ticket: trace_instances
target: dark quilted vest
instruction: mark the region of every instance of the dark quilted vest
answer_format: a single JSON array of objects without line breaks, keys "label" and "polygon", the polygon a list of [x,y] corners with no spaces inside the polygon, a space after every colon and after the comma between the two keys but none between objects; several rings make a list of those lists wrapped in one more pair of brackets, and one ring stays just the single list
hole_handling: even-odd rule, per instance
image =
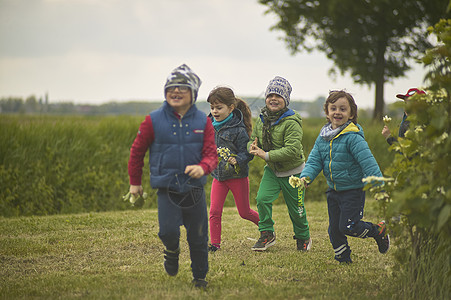
[{"label": "dark quilted vest", "polygon": [[[204,131],[207,119],[206,115],[200,111],[193,105],[182,119],[177,118],[168,104],[164,102],[163,106],[156,110],[150,113],[154,131],[155,139],[149,149],[150,177],[150,181],[152,188],[169,188],[181,192],[186,192],[186,186],[182,191],[180,185],[177,181],[177,177],[181,180],[189,180],[189,185],[202,186],[206,184],[206,175],[198,179],[191,179],[186,176],[182,175],[187,165],[191,165],[198,164],[202,158],[202,152],[204,137]],[[186,179],[181,179],[182,177],[186,177]]]}]

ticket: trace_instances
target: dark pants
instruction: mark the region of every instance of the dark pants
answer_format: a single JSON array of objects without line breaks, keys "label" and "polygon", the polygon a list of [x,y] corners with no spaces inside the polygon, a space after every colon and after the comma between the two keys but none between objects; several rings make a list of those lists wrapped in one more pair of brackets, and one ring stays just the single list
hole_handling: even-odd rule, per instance
[{"label": "dark pants", "polygon": [[179,249],[180,235],[180,226],[184,225],[186,229],[188,242],[190,251],[192,273],[194,278],[204,279],[208,271],[208,219],[204,190],[201,195],[202,199],[193,207],[183,209],[175,205],[169,200],[168,195],[165,190],[157,190],[158,200],[159,237],[167,249],[173,251]]},{"label": "dark pants", "polygon": [[376,226],[372,223],[362,221],[365,201],[365,192],[361,189],[355,189],[343,191],[336,191],[332,189],[328,189],[326,193],[327,197],[329,220],[329,226],[328,230],[330,241],[333,247],[335,254],[335,259],[339,261],[348,261],[350,256],[351,251],[347,241],[347,236],[350,236],[362,238],[373,237],[377,235],[377,231]]}]

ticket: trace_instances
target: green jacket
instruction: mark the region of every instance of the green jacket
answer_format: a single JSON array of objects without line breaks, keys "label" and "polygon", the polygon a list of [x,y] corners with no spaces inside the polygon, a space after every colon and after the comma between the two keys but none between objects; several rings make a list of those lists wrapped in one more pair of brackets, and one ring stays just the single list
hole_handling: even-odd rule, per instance
[{"label": "green jacket", "polygon": [[[303,164],[305,160],[302,143],[303,134],[302,125],[302,119],[300,114],[290,109],[282,115],[270,128],[273,146],[273,150],[269,150],[269,158],[266,162],[271,169],[276,172],[283,172],[291,170]],[[262,136],[263,118],[261,114],[255,123],[247,148],[249,150],[251,144],[257,137],[258,141],[258,147],[262,148]]]}]

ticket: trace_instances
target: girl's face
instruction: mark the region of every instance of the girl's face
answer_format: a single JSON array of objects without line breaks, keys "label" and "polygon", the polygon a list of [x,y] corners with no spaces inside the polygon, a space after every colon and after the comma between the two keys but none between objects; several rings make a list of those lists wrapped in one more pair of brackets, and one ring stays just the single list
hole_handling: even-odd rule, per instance
[{"label": "girl's face", "polygon": [[266,105],[268,109],[272,112],[276,112],[281,110],[286,107],[285,102],[285,100],[280,96],[276,94],[269,94],[266,99],[265,102]]},{"label": "girl's face", "polygon": [[212,115],[217,122],[223,121],[226,117],[228,117],[230,113],[234,110],[234,106],[233,104],[229,106],[228,106],[221,102],[217,101],[210,103],[210,110]]},{"label": "girl's face", "polygon": [[329,121],[330,121],[332,125],[332,129],[335,129],[344,124],[354,117],[351,113],[351,108],[348,100],[344,97],[342,97],[337,100],[337,101],[333,103],[329,103],[327,107],[327,117]]}]

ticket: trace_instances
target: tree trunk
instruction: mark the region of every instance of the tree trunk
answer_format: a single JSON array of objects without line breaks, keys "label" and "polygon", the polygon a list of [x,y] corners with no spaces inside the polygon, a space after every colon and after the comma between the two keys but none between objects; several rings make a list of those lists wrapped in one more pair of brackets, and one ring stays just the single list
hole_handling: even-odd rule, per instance
[{"label": "tree trunk", "polygon": [[384,80],[382,75],[382,78],[378,78],[376,82],[375,91],[375,106],[373,114],[373,120],[381,120],[383,116],[384,108]]},{"label": "tree trunk", "polygon": [[373,115],[373,120],[381,120],[383,115],[384,107],[384,86],[385,80],[384,76],[385,70],[385,60],[384,55],[386,50],[386,46],[385,42],[379,42],[377,51],[376,64],[376,69],[375,67],[376,72],[375,76],[376,80],[375,85],[375,105]]}]

